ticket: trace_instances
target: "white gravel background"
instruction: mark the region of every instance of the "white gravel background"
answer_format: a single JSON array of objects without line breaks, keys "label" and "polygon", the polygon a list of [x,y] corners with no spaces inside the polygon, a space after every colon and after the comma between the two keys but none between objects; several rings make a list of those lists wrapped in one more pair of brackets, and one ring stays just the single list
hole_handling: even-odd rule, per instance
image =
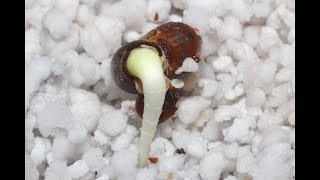
[{"label": "white gravel background", "polygon": [[[289,0],[119,0],[25,0],[25,166],[25,180],[43,179],[50,180],[89,180],[93,179],[102,180],[153,180],[171,179],[180,180],[280,180],[295,179],[295,0]],[[201,52],[202,61],[198,64],[187,64],[178,71],[195,71],[200,76],[192,96],[184,97],[179,101],[176,116],[158,126],[156,137],[151,146],[150,157],[157,157],[159,161],[155,164],[149,164],[143,169],[137,168],[140,119],[135,112],[135,95],[129,94],[119,89],[112,80],[110,72],[110,63],[113,55],[121,45],[137,39],[155,27],[167,21],[181,21],[200,30],[203,41]],[[177,148],[184,148],[185,154],[176,153]],[[175,85],[180,87],[184,84],[176,80]],[[157,12],[158,20],[153,19]]]}]

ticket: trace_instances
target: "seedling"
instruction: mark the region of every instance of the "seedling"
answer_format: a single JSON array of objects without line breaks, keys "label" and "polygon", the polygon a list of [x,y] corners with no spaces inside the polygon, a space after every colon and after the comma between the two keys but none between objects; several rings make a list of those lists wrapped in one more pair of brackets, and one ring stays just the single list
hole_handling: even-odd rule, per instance
[{"label": "seedling", "polygon": [[130,93],[138,94],[136,102],[136,110],[139,116],[143,118],[142,123],[139,150],[139,156],[138,167],[144,167],[148,159],[149,149],[155,134],[157,124],[165,121],[171,117],[176,112],[176,104],[180,97],[180,93],[184,90],[179,90],[171,85],[171,80],[176,79],[187,81],[190,76],[189,72],[183,72],[179,74],[174,73],[183,63],[186,58],[190,57],[196,62],[200,62],[199,53],[201,42],[201,37],[197,34],[197,30],[183,23],[170,22],[159,26],[145,35],[140,40],[134,41],[123,46],[116,52],[113,58],[111,69],[113,78],[116,84],[122,89]]}]

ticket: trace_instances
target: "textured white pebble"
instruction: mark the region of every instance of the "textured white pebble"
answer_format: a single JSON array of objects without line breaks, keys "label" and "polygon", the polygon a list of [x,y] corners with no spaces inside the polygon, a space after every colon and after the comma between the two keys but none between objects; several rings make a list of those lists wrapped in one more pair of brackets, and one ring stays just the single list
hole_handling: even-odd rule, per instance
[{"label": "textured white pebble", "polygon": [[78,8],[79,0],[54,0],[53,3],[54,7],[55,7],[63,12],[69,19],[74,20],[75,20],[77,13]]},{"label": "textured white pebble", "polygon": [[130,143],[132,140],[134,136],[134,135],[129,134],[125,132],[121,134],[115,139],[115,140],[112,145],[111,148],[114,151],[119,151],[121,149],[126,149],[130,144]]},{"label": "textured white pebble", "polygon": [[31,152],[30,156],[33,161],[37,166],[39,165],[45,160],[47,152],[49,152],[51,149],[52,148],[50,140],[48,139],[43,138],[39,137],[35,137],[34,142],[35,145],[34,146]]},{"label": "textured white pebble", "polygon": [[135,126],[127,124],[129,125],[126,126],[125,133],[126,133],[131,136],[135,137],[138,133],[138,132]]},{"label": "textured white pebble", "polygon": [[182,17],[176,14],[171,14],[169,17],[168,21],[171,22],[182,22]]},{"label": "textured white pebble", "polygon": [[184,161],[184,157],[181,155],[177,155],[173,156],[169,156],[162,159],[159,159],[159,171],[167,173],[176,171],[180,170],[183,166]]},{"label": "textured white pebble", "polygon": [[177,116],[178,116],[180,121],[186,124],[190,124],[197,120],[201,112],[202,111],[207,107],[210,105],[210,100],[208,100],[200,96],[196,96],[186,99],[180,101],[178,105]]},{"label": "textured white pebble", "polygon": [[[129,116],[127,117],[134,119],[138,117],[138,116],[135,109],[135,101],[133,100],[124,100],[126,101],[122,101],[121,106],[121,111],[127,115]],[[128,125],[126,131],[130,129],[131,131],[135,131],[137,129],[135,128],[130,125]]]},{"label": "textured white pebble", "polygon": [[72,179],[68,172],[66,164],[66,162],[61,160],[54,160],[54,161],[50,163],[48,168],[46,170],[44,174],[47,180],[48,179]]},{"label": "textured white pebble", "polygon": [[226,142],[230,142],[231,143],[237,141],[241,142],[242,143],[249,142],[253,136],[254,135],[254,131],[253,130],[256,126],[256,121],[254,118],[250,117],[243,117],[241,118],[236,118],[231,126],[225,129],[223,129],[224,139]]},{"label": "textured white pebble", "polygon": [[197,72],[199,68],[198,63],[194,62],[196,61],[189,57],[187,58],[183,61],[183,62],[182,66],[178,68],[175,72],[175,74],[179,74],[183,72]]},{"label": "textured white pebble", "polygon": [[231,67],[230,70],[231,75],[236,79],[236,81],[240,82],[241,80],[242,82],[242,78],[243,78],[239,72],[240,71],[236,68],[238,67]]},{"label": "textured white pebble", "polygon": [[264,91],[259,88],[255,88],[257,89],[251,89],[247,91],[247,93],[246,104],[250,106],[259,106],[263,105],[266,100],[266,96],[264,92]]},{"label": "textured white pebble", "polygon": [[237,39],[241,37],[242,33],[242,26],[236,18],[230,16],[225,18],[224,17],[224,21],[222,26],[218,31],[218,35],[220,40],[233,39]]},{"label": "textured white pebble", "polygon": [[270,127],[264,130],[262,134],[263,136],[263,137],[260,143],[260,147],[263,148],[264,148],[270,145],[277,143],[283,143],[288,142],[290,138],[289,133],[289,132],[283,129],[278,126],[273,126],[275,127]]},{"label": "textured white pebble", "polygon": [[64,71],[63,76],[75,87],[80,87],[81,85],[85,85],[90,86],[96,83],[100,78],[100,68],[98,64],[93,58],[89,57],[85,54],[78,56],[76,52],[72,50],[67,52],[64,55],[64,57],[67,62],[66,62]]},{"label": "textured white pebble", "polygon": [[120,47],[121,46],[122,34],[124,31],[126,27],[126,25],[121,20],[107,16],[99,16],[94,19],[94,23],[99,31],[100,31],[104,39],[104,43],[106,44],[109,51],[108,55],[117,51]]},{"label": "textured white pebble", "polygon": [[228,56],[232,55],[232,48],[237,41],[238,40],[233,39],[229,39],[225,41],[221,44],[221,46],[217,49],[218,53],[217,51],[218,56]]},{"label": "textured white pebble", "polygon": [[[251,150],[253,154],[257,154],[260,150],[260,143],[263,137],[260,132],[256,132],[253,138],[252,137],[251,146]],[[241,148],[240,146],[238,153],[239,154]]]},{"label": "textured white pebble", "polygon": [[176,150],[172,143],[168,140],[164,138],[160,137],[157,137],[152,143],[150,146],[150,153],[149,153],[151,157],[158,157],[158,158],[166,156],[172,156]]},{"label": "textured white pebble", "polygon": [[202,39],[203,43],[200,50],[200,56],[201,58],[205,58],[210,55],[214,54],[218,49],[219,48],[222,41],[219,39],[217,34],[215,33],[211,33],[206,36],[202,36]]},{"label": "textured white pebble", "polygon": [[101,108],[101,104],[97,95],[89,91],[88,91],[81,89],[70,89],[70,103],[71,101],[70,109],[73,115],[77,121],[81,122],[88,131],[89,132],[90,132],[94,131],[99,122],[99,118],[101,117],[102,113]]},{"label": "textured white pebble", "polygon": [[114,170],[115,176],[120,178],[123,177],[131,177],[135,175],[136,173],[136,168],[138,161],[138,155],[134,152],[130,150],[121,150],[119,151],[114,153],[110,160],[110,162]]},{"label": "textured white pebble", "polygon": [[[271,145],[267,147],[260,153],[256,156],[257,164],[258,167],[253,171],[249,171],[249,173],[254,179],[258,179],[268,177],[272,179],[277,179],[275,178],[284,179],[293,179],[292,174],[290,171],[294,168],[295,152],[288,143],[277,143]],[[274,173],[269,173],[272,172]]]},{"label": "textured white pebble", "polygon": [[174,174],[174,178],[180,179],[191,180],[200,180],[199,173],[199,165],[193,164],[195,165],[191,165],[190,168],[181,170]]},{"label": "textured white pebble", "polygon": [[195,123],[197,127],[203,127],[205,123],[209,121],[210,119],[211,116],[212,118],[213,110],[209,107],[206,108],[206,109],[201,112],[199,117],[198,119]]},{"label": "textured white pebble", "polygon": [[110,140],[110,138],[103,133],[98,129],[94,131],[94,137],[93,137],[95,141],[97,141],[100,145],[104,145],[108,143]]},{"label": "textured white pebble", "polygon": [[230,144],[225,144],[223,148],[224,148],[223,153],[224,151],[225,156],[231,159],[237,158],[238,154],[239,147],[237,143],[234,142]]},{"label": "textured white pebble", "polygon": [[188,24],[188,25],[198,29],[201,34],[205,34],[209,29],[208,25],[209,21],[209,17],[206,12],[200,10],[200,9],[195,8],[191,8],[183,11],[183,23]]},{"label": "textured white pebble", "polygon": [[123,36],[124,40],[129,43],[130,42],[134,41],[140,38],[140,36],[138,32],[131,30],[127,31],[126,31]]},{"label": "textured white pebble", "polygon": [[282,24],[281,20],[277,11],[273,11],[268,17],[266,21],[266,25],[276,29],[280,29]]},{"label": "textured white pebble", "polygon": [[219,139],[221,135],[221,129],[220,131],[218,122],[214,120],[209,120],[211,121],[207,122],[205,126],[204,126],[202,131],[201,134],[210,141],[214,141]]},{"label": "textured white pebble", "polygon": [[54,57],[58,56],[61,54],[73,49],[73,50],[77,48],[79,44],[79,33],[77,30],[77,26],[72,24],[68,30],[69,31],[64,31],[62,32],[67,33],[66,37],[59,39],[54,38],[50,33],[49,31],[44,28],[40,31],[40,43],[42,46],[42,54],[45,55],[50,55]]},{"label": "textured white pebble", "polygon": [[143,180],[150,179],[154,179],[157,173],[157,168],[154,166],[150,166],[147,168],[139,169],[136,176],[136,180]]},{"label": "textured white pebble", "polygon": [[189,140],[190,132],[184,129],[180,129],[182,130],[174,130],[172,133],[172,140],[174,144],[177,148],[185,148],[187,145]]},{"label": "textured white pebble", "polygon": [[245,42],[249,44],[250,46],[254,47],[258,44],[259,40],[260,28],[261,30],[260,26],[248,26],[244,28],[244,38]]},{"label": "textured white pebble", "polygon": [[284,23],[288,28],[294,27],[295,25],[295,16],[294,12],[289,11],[287,7],[283,4],[281,4],[276,11],[277,11],[279,16]]},{"label": "textured white pebble", "polygon": [[183,123],[180,121],[174,121],[172,125],[174,125],[172,127],[176,130],[182,130],[180,129],[185,130],[186,129],[188,125]]},{"label": "textured white pebble", "polygon": [[289,83],[284,83],[272,89],[272,91],[267,100],[268,105],[272,107],[278,107],[284,103],[288,100],[288,95]]},{"label": "textured white pebble", "polygon": [[238,97],[244,94],[245,90],[244,84],[240,83],[239,83],[235,86],[234,90],[237,97]]},{"label": "textured white pebble", "polygon": [[200,161],[200,168],[199,172],[202,179],[207,180],[218,180],[223,170],[227,165],[226,159],[224,155],[222,153],[218,153],[214,152],[213,153],[209,153],[211,154],[206,156]]},{"label": "textured white pebble", "polygon": [[85,175],[89,170],[89,168],[84,160],[79,160],[75,162],[67,168],[70,175],[73,179],[77,179]]},{"label": "textured white pebble", "polygon": [[192,133],[191,132],[190,137],[188,141],[188,144],[185,149],[187,153],[191,155],[193,157],[198,158],[200,159],[204,157],[205,153],[207,150],[207,144],[206,140],[202,136],[200,133]]},{"label": "textured white pebble", "polygon": [[287,68],[283,68],[276,74],[275,79],[277,82],[281,82],[281,83],[283,82],[290,81],[293,74],[294,74],[294,70]]},{"label": "textured white pebble", "polygon": [[88,23],[80,32],[80,42],[82,46],[85,50],[89,56],[91,56],[98,62],[102,62],[102,60],[108,57],[110,52],[110,50],[106,43],[105,42],[103,35],[98,29],[96,25],[92,23]]},{"label": "textured white pebble", "polygon": [[230,120],[238,115],[238,112],[234,107],[226,105],[221,105],[223,106],[219,106],[215,111],[214,116],[214,120],[218,122],[226,121]]},{"label": "textured white pebble", "polygon": [[110,112],[104,115],[100,118],[98,127],[101,131],[110,136],[115,136],[122,132],[125,128],[127,124],[128,118],[124,113],[119,110],[113,110],[115,111],[110,111]]},{"label": "textured white pebble", "polygon": [[101,97],[107,94],[108,92],[107,88],[104,82],[104,80],[100,80],[95,84],[93,86],[93,92],[97,94],[99,98],[100,97]]},{"label": "textured white pebble", "polygon": [[259,74],[260,79],[265,83],[269,83],[273,81],[277,70],[277,65],[276,63],[269,60],[267,60],[263,62],[260,67],[258,72]]},{"label": "textured white pebble", "polygon": [[[45,3],[44,2],[42,6],[37,3],[39,2],[33,0],[34,2],[32,6],[33,7],[27,8],[25,10],[25,26],[29,27],[33,27],[37,29],[41,29],[42,28],[42,24],[41,24],[43,19],[43,15],[52,7],[50,2]],[[26,4],[24,5],[27,5],[27,1]]]},{"label": "textured white pebble", "polygon": [[179,88],[178,89],[183,87],[184,86],[184,82],[181,80],[177,79],[173,79],[172,81],[171,79],[171,83],[175,88]]},{"label": "textured white pebble", "polygon": [[112,4],[110,8],[109,8],[104,12],[103,13],[108,16],[112,17],[116,17],[119,18],[127,25],[128,29],[133,29],[133,30],[141,32],[142,28],[145,24],[147,22],[146,15],[146,11],[147,2],[144,0],[137,0],[133,1],[129,0],[121,0],[123,1],[118,1]]},{"label": "textured white pebble", "polygon": [[224,94],[224,97],[225,99],[231,101],[229,100],[233,100],[237,97],[234,90],[230,89],[231,90],[227,90]]},{"label": "textured white pebble", "polygon": [[256,168],[254,162],[255,164],[255,160],[253,155],[251,151],[250,150],[250,146],[246,145],[247,146],[239,147],[239,148],[237,160],[236,164],[236,168],[237,172],[241,173],[245,173],[249,171],[251,171],[251,169]]},{"label": "textured white pebble", "polygon": [[[251,2],[246,1],[242,0],[233,0],[231,4],[232,4],[232,9],[231,9],[233,17],[237,17],[241,23],[243,23],[249,21],[252,16],[253,16],[254,12]],[[226,1],[225,3],[227,3]]]},{"label": "textured white pebble", "polygon": [[[171,10],[171,5],[170,0],[151,0],[153,1],[148,1],[147,5],[146,14],[147,18],[149,21],[158,22],[162,22],[166,20],[169,16],[170,8]],[[157,13],[157,20],[155,17]]]},{"label": "textured white pebble", "polygon": [[62,11],[56,8],[52,8],[44,15],[43,20],[43,26],[47,28],[49,31],[51,36],[56,39],[62,39],[66,38],[69,34],[71,26],[71,20],[67,17],[65,15]]},{"label": "textured white pebble", "polygon": [[263,50],[267,50],[276,45],[276,44],[280,44],[281,40],[279,38],[277,31],[271,27],[267,26],[263,26],[265,27],[262,27],[260,36],[259,40],[259,44],[260,46]]},{"label": "textured white pebble", "polygon": [[277,114],[271,109],[267,109],[260,115],[257,124],[258,128],[262,131],[264,131],[264,129],[271,128],[275,126],[279,125],[284,121],[283,117],[280,116],[282,115]]},{"label": "textured white pebble", "polygon": [[219,83],[217,81],[209,79],[200,78],[198,81],[198,86],[202,88],[200,91],[201,96],[204,97],[208,98],[213,97],[215,96],[219,88]]},{"label": "textured white pebble", "polygon": [[56,159],[63,160],[67,159],[67,158],[72,156],[73,151],[73,147],[71,143],[69,142],[67,138],[61,135],[59,135],[53,140],[52,149],[52,154],[55,160]]},{"label": "textured white pebble", "polygon": [[81,124],[79,123],[75,123],[73,127],[73,128],[68,131],[68,138],[70,142],[75,143],[81,143],[85,141],[87,137],[87,132],[88,132],[86,128]]},{"label": "textured white pebble", "polygon": [[262,18],[260,17],[264,18],[268,16],[271,12],[272,9],[271,8],[272,5],[270,1],[264,1],[266,2],[260,1],[262,2],[255,2],[253,5],[254,13],[255,17]]},{"label": "textured white pebble", "polygon": [[39,112],[38,117],[38,122],[39,130],[47,129],[47,128],[51,129],[58,128],[67,129],[71,128],[73,123],[72,121],[73,117],[69,109],[65,103],[65,102],[57,100],[58,101],[52,101],[47,103],[42,110],[42,111]]},{"label": "textured white pebble", "polygon": [[281,65],[286,66],[284,67],[289,66],[294,66],[295,62],[295,47],[287,44],[284,44],[281,48],[281,54],[279,58],[280,58],[280,61]]},{"label": "textured white pebble", "polygon": [[232,47],[232,51],[235,59],[240,60],[238,61],[251,62],[249,63],[255,62],[258,57],[256,53],[252,47],[248,44],[244,42],[235,42],[230,46]]},{"label": "textured white pebble", "polygon": [[138,144],[139,140],[139,139],[137,136],[134,140],[135,144],[130,144],[128,150],[129,150],[137,154],[138,154],[139,150]]},{"label": "textured white pebble", "polygon": [[37,169],[37,166],[36,165],[27,153],[25,153],[25,179],[28,180],[37,180],[39,177],[39,173]]},{"label": "textured white pebble", "polygon": [[219,17],[213,16],[215,17],[211,17],[209,21],[209,27],[214,30],[217,30],[221,28],[223,24],[223,22]]},{"label": "textured white pebble", "polygon": [[98,148],[90,148],[89,151],[88,151],[84,154],[83,158],[85,162],[88,166],[91,171],[98,171],[104,167],[106,165],[104,160],[102,151]]},{"label": "textured white pebble", "polygon": [[220,57],[219,57],[215,60],[212,62],[212,65],[214,69],[215,70],[219,72],[227,72],[229,71],[232,66],[233,68],[233,63],[232,59],[228,56],[222,56]]},{"label": "textured white pebble", "polygon": [[78,9],[78,13],[76,19],[79,25],[84,26],[90,22],[91,16],[89,11],[89,7],[85,4],[80,4],[82,5],[79,5]]}]

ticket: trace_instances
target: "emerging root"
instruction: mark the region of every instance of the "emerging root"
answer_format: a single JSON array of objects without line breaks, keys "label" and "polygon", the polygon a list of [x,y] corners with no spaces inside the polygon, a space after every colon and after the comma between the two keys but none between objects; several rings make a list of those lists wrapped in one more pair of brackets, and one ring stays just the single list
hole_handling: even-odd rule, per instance
[{"label": "emerging root", "polygon": [[167,89],[165,77],[163,73],[162,63],[159,56],[156,51],[146,47],[143,47],[132,50],[128,58],[127,63],[127,67],[130,74],[140,79],[142,83],[144,98],[144,110],[141,131],[139,150],[138,167],[144,167],[147,161],[148,156],[151,144],[155,134],[160,115],[161,115]]}]

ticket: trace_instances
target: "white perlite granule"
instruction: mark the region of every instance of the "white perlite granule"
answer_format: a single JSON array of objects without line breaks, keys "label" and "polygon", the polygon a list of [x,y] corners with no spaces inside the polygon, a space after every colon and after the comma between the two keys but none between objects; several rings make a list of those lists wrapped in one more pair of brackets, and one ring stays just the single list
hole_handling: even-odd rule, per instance
[{"label": "white perlite granule", "polygon": [[199,67],[198,68],[198,64],[191,58],[186,58],[183,62],[182,66],[178,68],[175,72],[175,74],[179,74],[183,72],[197,72]]},{"label": "white perlite granule", "polygon": [[[236,0],[227,1],[221,0],[108,0],[25,0],[25,180],[46,179],[110,180],[115,179],[123,180],[172,179],[199,180],[216,180],[272,179],[291,180],[295,179],[295,0],[268,0],[260,1]],[[158,158],[157,164],[148,162],[145,168],[137,168],[141,121],[135,110],[135,95],[124,92],[113,81],[110,68],[113,55],[124,44],[137,40],[151,30],[159,25],[169,21],[182,22],[196,28],[202,39],[200,54],[201,61],[197,63],[190,57],[186,58],[181,67],[176,70],[175,74],[186,72],[193,73],[196,81],[194,90],[186,96],[181,95],[175,115],[165,122],[157,126],[157,131],[150,148],[149,157]],[[181,79],[170,79],[173,86],[181,91],[188,84]]]}]

